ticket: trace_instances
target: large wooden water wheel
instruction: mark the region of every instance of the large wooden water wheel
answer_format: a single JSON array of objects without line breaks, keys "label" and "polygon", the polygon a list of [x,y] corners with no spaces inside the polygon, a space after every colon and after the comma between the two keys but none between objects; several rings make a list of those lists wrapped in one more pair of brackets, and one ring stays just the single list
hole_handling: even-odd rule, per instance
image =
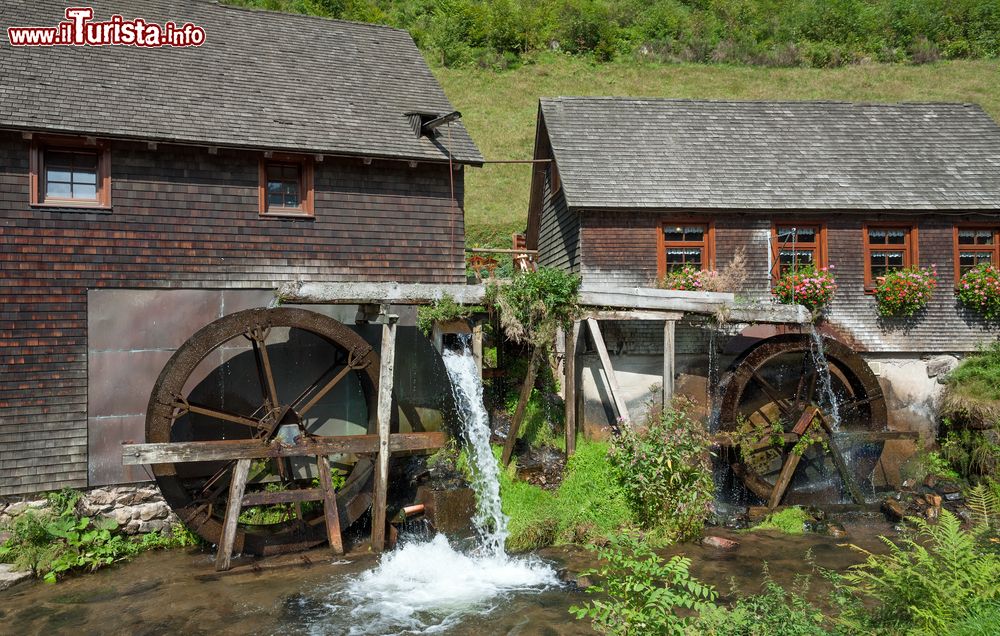
[{"label": "large wooden water wheel", "polygon": [[[379,357],[365,340],[340,322],[315,312],[289,308],[247,310],[221,318],[201,329],[177,350],[165,366],[154,387],[147,410],[146,435],[149,443],[255,440],[273,447],[305,441],[321,443],[334,437],[375,433]],[[306,548],[327,540],[322,508],[304,496],[328,480],[316,463],[301,457],[259,457],[251,464],[244,501],[255,500],[262,504],[241,514],[234,545],[237,552],[264,555]],[[187,526],[213,544],[220,544],[230,484],[237,461],[230,460],[155,464],[152,471],[165,499]],[[373,464],[369,458],[345,454],[333,458],[334,481],[344,480],[337,491],[337,508],[342,529],[356,521],[371,505]],[[300,491],[304,494],[298,502],[288,491]]]},{"label": "large wooden water wheel", "polygon": [[878,380],[863,359],[846,345],[827,337],[790,334],[769,338],[742,355],[724,381],[718,424],[728,447],[722,455],[731,473],[752,494],[773,508],[779,504],[809,504],[864,503],[864,492],[871,493],[871,477],[886,438],[887,410]]}]

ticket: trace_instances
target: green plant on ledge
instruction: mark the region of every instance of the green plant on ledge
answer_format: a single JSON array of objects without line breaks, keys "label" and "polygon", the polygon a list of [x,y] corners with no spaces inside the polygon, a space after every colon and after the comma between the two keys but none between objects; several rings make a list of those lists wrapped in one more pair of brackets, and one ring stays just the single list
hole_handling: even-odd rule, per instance
[{"label": "green plant on ledge", "polygon": [[882,317],[912,317],[927,306],[937,285],[937,275],[936,268],[933,264],[930,268],[911,267],[887,273],[876,280],[875,296],[877,311]]},{"label": "green plant on ledge", "polygon": [[466,320],[478,311],[482,311],[482,307],[462,305],[458,303],[449,295],[444,295],[442,298],[429,305],[420,306],[417,310],[417,327],[426,336],[430,336],[435,322],[448,322],[458,320]]},{"label": "green plant on ledge", "polygon": [[517,273],[508,283],[488,285],[486,293],[486,302],[499,310],[501,324],[507,337],[517,343],[526,343],[538,348],[546,347],[553,339],[558,327],[567,328],[579,314],[578,297],[581,280],[578,276],[555,268],[540,267],[535,271]]}]

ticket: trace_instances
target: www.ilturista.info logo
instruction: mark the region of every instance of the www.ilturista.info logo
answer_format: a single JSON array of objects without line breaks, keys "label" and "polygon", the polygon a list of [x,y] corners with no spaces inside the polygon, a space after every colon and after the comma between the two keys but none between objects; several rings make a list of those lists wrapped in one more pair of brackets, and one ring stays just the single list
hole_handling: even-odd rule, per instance
[{"label": "www.ilturista.info logo", "polygon": [[112,15],[108,21],[93,21],[94,9],[85,7],[70,7],[65,10],[66,20],[53,27],[8,27],[7,32],[11,46],[130,46],[154,48],[159,47],[185,47],[202,45],[206,39],[206,33],[202,27],[189,23],[179,25],[173,22],[167,22],[161,25],[140,19],[125,20],[121,15]]}]

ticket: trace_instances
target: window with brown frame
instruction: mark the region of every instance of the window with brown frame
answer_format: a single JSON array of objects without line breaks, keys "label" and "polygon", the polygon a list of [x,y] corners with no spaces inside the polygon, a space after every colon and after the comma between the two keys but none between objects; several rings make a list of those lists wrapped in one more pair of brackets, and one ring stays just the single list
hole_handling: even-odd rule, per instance
[{"label": "window with brown frame", "polygon": [[870,225],[865,227],[865,257],[866,261],[865,278],[865,287],[871,289],[876,285],[878,279],[891,272],[900,270],[915,265],[917,261],[917,230],[909,226],[889,225]]},{"label": "window with brown frame", "polygon": [[825,228],[822,224],[810,223],[777,223],[772,226],[772,246],[773,266],[772,270],[775,280],[787,272],[807,266],[822,268],[827,266]]},{"label": "window with brown frame", "polygon": [[956,285],[964,274],[981,265],[1000,265],[1000,229],[980,226],[955,226],[954,231],[954,256]]},{"label": "window with brown frame", "polygon": [[699,222],[675,222],[663,224],[659,237],[659,248],[658,271],[661,276],[671,271],[677,271],[689,266],[699,269],[710,269],[713,262],[713,229],[711,223]]},{"label": "window with brown frame", "polygon": [[41,138],[32,144],[29,173],[30,177],[30,204],[37,206],[111,208],[110,164],[110,153],[108,144],[73,138]]},{"label": "window with brown frame", "polygon": [[262,159],[260,165],[259,210],[261,215],[300,217],[312,217],[314,213],[313,164],[308,158],[276,155],[268,159]]}]

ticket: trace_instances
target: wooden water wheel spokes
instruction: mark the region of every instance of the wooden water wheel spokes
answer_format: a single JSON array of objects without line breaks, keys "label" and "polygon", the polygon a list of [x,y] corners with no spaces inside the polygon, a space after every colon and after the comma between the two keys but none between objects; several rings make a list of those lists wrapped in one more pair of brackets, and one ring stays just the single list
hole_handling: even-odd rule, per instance
[{"label": "wooden water wheel spokes", "polygon": [[[255,440],[272,448],[277,444],[295,444],[305,440],[319,443],[345,435],[375,433],[379,357],[365,340],[340,322],[312,311],[289,308],[247,310],[226,316],[202,328],[173,354],[155,383],[147,410],[146,441],[150,443]],[[308,548],[328,539],[322,505],[309,498],[330,481],[321,466],[333,466],[339,475],[347,475],[336,496],[340,529],[352,524],[371,506],[373,465],[369,457],[352,455],[312,458],[268,455],[251,461],[243,503],[258,506],[241,515],[233,548],[238,552],[262,555]],[[188,527],[213,544],[220,544],[230,488],[237,460],[154,464],[153,474],[167,502]]]},{"label": "wooden water wheel spokes", "polygon": [[822,344],[828,370],[827,376],[815,352],[816,342],[808,335],[790,334],[769,338],[747,352],[733,365],[721,399],[719,427],[733,448],[727,453],[729,468],[750,492],[773,508],[781,503],[813,504],[840,503],[845,497],[856,503],[863,503],[862,486],[869,480],[885,441],[870,433],[884,431],[887,420],[885,401],[876,377],[860,356],[838,341],[823,336]]}]

